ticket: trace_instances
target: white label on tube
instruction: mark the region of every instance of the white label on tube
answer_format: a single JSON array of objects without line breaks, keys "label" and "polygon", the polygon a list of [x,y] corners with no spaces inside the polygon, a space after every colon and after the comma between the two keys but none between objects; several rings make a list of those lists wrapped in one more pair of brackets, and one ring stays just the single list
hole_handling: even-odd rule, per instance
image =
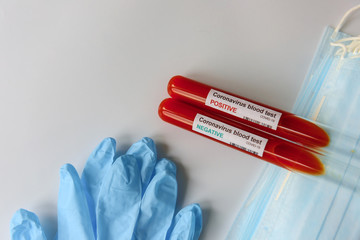
[{"label": "white label on tube", "polygon": [[210,107],[214,108],[227,113],[249,121],[272,129],[276,130],[281,116],[281,113],[265,107],[245,100],[222,92],[217,90],[211,89],[207,96],[205,104]]},{"label": "white label on tube", "polygon": [[195,118],[193,123],[192,130],[202,134],[213,138],[231,145],[241,149],[258,156],[262,157],[265,147],[267,143],[268,139],[264,138],[240,129],[234,127],[219,121],[203,115],[197,114]]}]

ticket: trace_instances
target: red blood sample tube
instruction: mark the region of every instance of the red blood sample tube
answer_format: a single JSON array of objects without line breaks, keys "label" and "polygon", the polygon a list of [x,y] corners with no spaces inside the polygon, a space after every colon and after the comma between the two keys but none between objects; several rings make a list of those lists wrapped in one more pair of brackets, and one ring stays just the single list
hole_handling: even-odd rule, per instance
[{"label": "red blood sample tube", "polygon": [[277,137],[255,129],[238,122],[227,119],[182,102],[172,99],[166,99],[159,105],[159,115],[162,120],[177,126],[208,138],[238,150],[249,154],[289,170],[315,175],[321,175],[325,173],[324,166],[318,157],[313,153],[301,146]]},{"label": "red blood sample tube", "polygon": [[299,143],[306,146],[315,148],[320,147],[326,147],[329,143],[330,139],[327,133],[320,127],[313,123],[288,112],[283,111],[243,97],[219,89],[181,76],[175,76],[169,81],[168,88],[168,92],[172,98],[186,102],[190,104],[206,110],[259,129],[289,140]]}]

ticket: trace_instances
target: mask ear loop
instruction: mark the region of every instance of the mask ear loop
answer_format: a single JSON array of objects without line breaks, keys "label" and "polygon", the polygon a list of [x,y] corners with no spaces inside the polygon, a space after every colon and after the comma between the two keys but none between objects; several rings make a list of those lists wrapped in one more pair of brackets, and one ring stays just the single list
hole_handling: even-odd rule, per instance
[{"label": "mask ear loop", "polygon": [[[330,45],[336,47],[340,47],[340,48],[335,54],[336,56],[340,55],[340,59],[338,64],[337,69],[340,69],[344,60],[346,53],[351,53],[354,55],[349,58],[359,58],[360,56],[360,36],[356,36],[358,37],[354,37],[344,38],[334,42],[331,42]],[[332,40],[334,40],[350,14],[360,9],[360,5],[357,5],[346,12],[335,29],[331,37]],[[313,117],[312,118],[315,122],[325,101],[326,97],[327,96],[323,96],[320,103],[317,108]],[[345,43],[351,41],[346,47]]]},{"label": "mask ear loop", "polygon": [[333,35],[330,37],[333,39],[336,37],[340,29],[341,29],[349,15],[355,11],[359,9],[360,9],[360,5],[358,5],[348,10],[344,15],[335,29]]},{"label": "mask ear loop", "polygon": [[[340,49],[334,54],[336,55],[340,55],[340,61],[341,63],[347,53],[351,53],[353,55],[349,58],[360,58],[360,36],[356,36],[358,37],[354,37],[344,38],[339,40],[331,43],[330,42],[331,46],[340,47]],[[360,5],[357,5],[346,12],[340,22],[335,29],[333,35],[332,33],[331,39],[335,39],[342,26],[343,26],[345,22],[349,16],[351,14],[355,11],[360,9]],[[351,41],[348,45],[345,45],[345,43]]]}]

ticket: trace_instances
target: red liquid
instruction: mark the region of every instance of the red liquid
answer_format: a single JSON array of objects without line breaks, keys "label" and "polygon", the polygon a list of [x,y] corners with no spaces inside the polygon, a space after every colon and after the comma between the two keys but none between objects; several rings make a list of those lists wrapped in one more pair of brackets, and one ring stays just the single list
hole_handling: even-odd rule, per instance
[{"label": "red liquid", "polygon": [[[293,114],[253,101],[248,99],[198,82],[181,76],[175,76],[169,81],[168,88],[168,92],[172,98],[183,101],[217,114],[225,116],[235,121],[238,121],[289,140],[311,147],[326,147],[329,143],[330,139],[327,133],[320,127]],[[219,91],[264,107],[282,113],[276,130],[248,121],[244,119],[205,105],[206,99],[211,89]]]},{"label": "red liquid", "polygon": [[[287,169],[313,175],[319,175],[324,174],[324,167],[320,159],[304,148],[298,145],[276,137],[234,121],[220,117],[184,103],[173,99],[166,99],[159,105],[159,115],[162,120],[200,135],[221,143],[240,151],[254,156]],[[192,129],[193,122],[197,114],[201,114],[237,128],[251,133],[267,139],[268,141],[265,147],[262,157],[250,153],[237,147],[231,145],[194,131]]]}]

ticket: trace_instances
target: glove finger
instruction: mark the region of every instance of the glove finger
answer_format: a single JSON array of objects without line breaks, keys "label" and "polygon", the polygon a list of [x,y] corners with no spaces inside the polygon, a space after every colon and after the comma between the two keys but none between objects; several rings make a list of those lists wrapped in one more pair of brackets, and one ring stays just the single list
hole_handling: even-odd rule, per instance
[{"label": "glove finger", "polygon": [[[112,163],[114,159],[116,148],[116,141],[111,138],[105,138],[97,147],[91,154],[84,168],[81,178],[82,183],[86,192],[85,192],[89,208],[90,216],[92,220],[93,229],[96,231],[96,227],[95,204],[97,201],[100,189],[101,184],[105,174],[109,170]],[[96,236],[96,232],[94,232],[94,236]]]},{"label": "glove finger", "polygon": [[124,239],[131,239],[138,215],[141,201],[141,185],[139,169],[135,158],[130,155],[123,155],[114,162],[109,171],[104,178],[99,195],[96,212],[97,218],[97,232],[99,240]]},{"label": "glove finger", "polygon": [[80,179],[74,167],[69,164],[65,164],[60,170],[60,183],[58,201],[58,240],[83,239],[94,239],[94,235],[92,227],[86,198],[81,184]]},{"label": "glove finger", "polygon": [[191,204],[178,212],[174,219],[173,225],[169,231],[167,239],[174,240],[196,240],[199,238],[202,228],[202,212],[200,206],[197,204]]},{"label": "glove finger", "polygon": [[109,169],[114,160],[115,153],[116,149],[116,141],[111,138],[105,138],[96,148],[91,154],[85,166],[81,177],[82,183],[86,186],[86,190],[87,190],[94,201],[96,201],[99,193],[101,183],[104,176]]},{"label": "glove finger", "polygon": [[46,240],[46,237],[40,224],[40,222],[37,216],[33,213],[24,209],[18,209],[20,210],[16,211],[11,220],[10,227],[11,239],[14,240],[24,240],[33,239],[42,240]]},{"label": "glove finger", "polygon": [[166,235],[171,223],[174,213],[177,195],[176,168],[174,164],[166,159],[162,159],[157,164],[155,168],[155,174],[148,186],[145,192],[142,200],[140,213],[135,234],[137,239],[165,239]]},{"label": "glove finger", "polygon": [[143,188],[141,189],[145,190],[148,184],[153,173],[154,169],[157,159],[157,155],[156,148],[155,144],[152,139],[148,138],[145,137],[140,140],[132,145],[127,152],[127,154],[129,154],[133,155],[136,159],[137,160],[140,171],[141,177],[141,181]]}]

